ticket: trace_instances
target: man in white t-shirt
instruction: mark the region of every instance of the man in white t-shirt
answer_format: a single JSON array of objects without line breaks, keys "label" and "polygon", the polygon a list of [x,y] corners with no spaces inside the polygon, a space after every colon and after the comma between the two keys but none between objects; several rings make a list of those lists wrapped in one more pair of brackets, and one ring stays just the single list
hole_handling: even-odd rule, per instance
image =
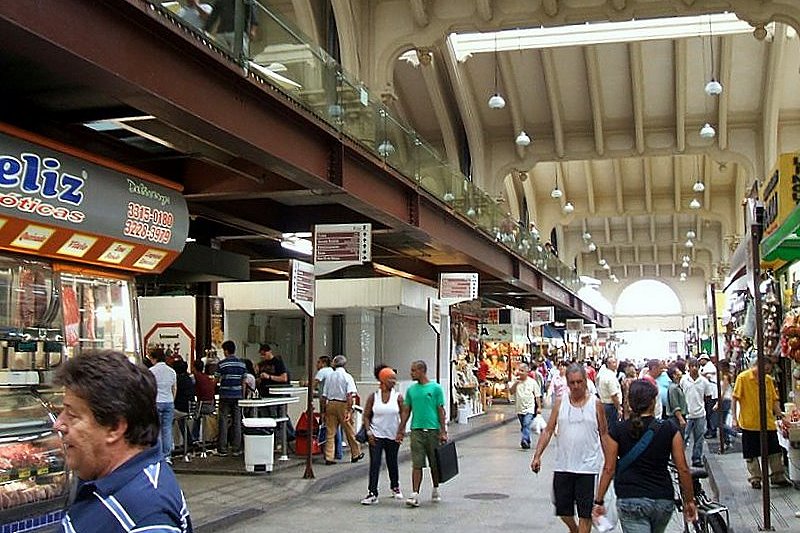
[{"label": "man in white t-shirt", "polygon": [[700,366],[700,374],[704,376],[709,382],[711,386],[711,394],[706,400],[705,406],[706,412],[706,426],[705,439],[715,438],[718,428],[718,410],[717,405],[718,401],[717,378],[717,370],[716,365],[712,362],[707,354],[703,353],[698,358]]},{"label": "man in white t-shirt", "polygon": [[517,369],[516,376],[517,379],[511,384],[509,392],[515,396],[515,410],[521,426],[521,437],[520,446],[524,449],[529,449],[531,443],[530,426],[540,407],[541,390],[538,380],[529,376],[529,366],[525,363],[520,363]]},{"label": "man in white t-shirt", "polygon": [[618,361],[615,357],[609,356],[597,374],[596,382],[598,394],[605,413],[607,422],[610,427],[621,419],[622,413],[622,395],[620,383],[617,378]]},{"label": "man in white t-shirt", "polygon": [[699,373],[699,362],[696,358],[692,357],[687,360],[688,373],[681,379],[681,386],[685,395],[687,407],[685,435],[687,444],[690,438],[693,440],[692,461],[692,467],[702,467],[703,446],[706,422],[706,413],[705,409],[706,397],[710,396],[712,387],[706,378]]}]

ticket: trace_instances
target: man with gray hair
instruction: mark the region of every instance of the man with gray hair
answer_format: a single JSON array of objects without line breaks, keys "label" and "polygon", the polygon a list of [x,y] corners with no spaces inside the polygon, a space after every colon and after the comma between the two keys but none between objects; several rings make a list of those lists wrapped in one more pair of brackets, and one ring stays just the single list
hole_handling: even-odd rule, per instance
[{"label": "man with gray hair", "polygon": [[[356,438],[352,417],[353,404],[357,391],[353,377],[345,369],[347,358],[343,355],[337,355],[332,362],[334,371],[325,379],[322,394],[320,398],[320,409],[325,418],[328,435],[333,436],[341,425],[343,429],[351,452],[351,462],[355,463],[363,459],[364,455]],[[325,445],[325,465],[337,464],[334,458],[335,446],[333,438],[328,438]]]},{"label": "man with gray hair", "polygon": [[529,366],[525,363],[520,363],[516,371],[516,379],[510,386],[509,392],[515,396],[515,410],[521,426],[521,438],[520,445],[522,449],[529,449],[531,445],[531,436],[530,427],[532,422],[538,411],[541,394],[541,389],[537,380],[529,376]]}]

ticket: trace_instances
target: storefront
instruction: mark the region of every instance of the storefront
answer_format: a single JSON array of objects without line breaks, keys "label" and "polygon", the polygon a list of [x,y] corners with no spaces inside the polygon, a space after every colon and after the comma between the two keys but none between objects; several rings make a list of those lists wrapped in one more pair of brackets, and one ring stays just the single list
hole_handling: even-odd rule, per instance
[{"label": "storefront", "polygon": [[528,337],[528,332],[530,320],[530,313],[516,308],[497,308],[495,309],[486,309],[484,322],[480,326],[480,337],[482,353],[489,365],[489,369],[487,377],[491,387],[489,393],[492,398],[500,398],[509,399],[507,386],[516,372],[518,365],[522,362],[530,363],[530,341]]},{"label": "storefront", "polygon": [[54,413],[50,407],[59,399],[45,388],[65,359],[91,349],[121,350],[134,360],[141,356],[139,330],[136,316],[134,274],[162,272],[181,252],[188,232],[188,210],[178,186],[14,128],[0,125],[0,386],[0,523],[5,531],[21,532],[50,527],[58,522],[67,499],[70,482],[65,466],[61,440],[52,428]]}]

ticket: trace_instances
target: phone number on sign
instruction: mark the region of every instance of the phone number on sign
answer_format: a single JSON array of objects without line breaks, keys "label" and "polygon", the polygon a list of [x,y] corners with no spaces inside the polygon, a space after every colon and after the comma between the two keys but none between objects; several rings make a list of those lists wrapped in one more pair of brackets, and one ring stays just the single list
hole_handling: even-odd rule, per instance
[{"label": "phone number on sign", "polygon": [[155,243],[168,244],[171,238],[171,230],[155,226],[151,226],[145,223],[130,219],[125,221],[125,226],[123,231],[124,235],[142,240],[147,240]]},{"label": "phone number on sign", "polygon": [[170,212],[152,208],[147,206],[132,202],[129,202],[127,206],[127,219],[154,224],[162,227],[171,228],[174,223],[174,215]]}]

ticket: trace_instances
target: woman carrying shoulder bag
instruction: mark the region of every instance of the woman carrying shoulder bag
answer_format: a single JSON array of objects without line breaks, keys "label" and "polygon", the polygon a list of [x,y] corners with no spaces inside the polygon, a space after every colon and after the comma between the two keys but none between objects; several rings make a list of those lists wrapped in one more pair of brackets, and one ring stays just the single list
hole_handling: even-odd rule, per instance
[{"label": "woman carrying shoulder bag", "polygon": [[658,389],[652,382],[639,378],[631,383],[629,391],[630,418],[610,428],[608,434],[604,436],[605,462],[594,502],[593,517],[597,519],[606,514],[604,503],[606,493],[613,477],[617,501],[618,516],[624,533],[663,533],[669,523],[674,507],[673,485],[668,466],[670,456],[677,469],[684,502],[683,510],[687,521],[696,521],[697,513],[690,473],[684,453],[683,439],[676,425],[670,421],[660,422],[654,418],[654,410]]},{"label": "woman carrying shoulder bag", "polygon": [[362,423],[367,429],[366,433],[369,445],[370,457],[369,483],[367,496],[361,500],[361,504],[368,505],[378,503],[378,484],[382,459],[381,454],[385,451],[387,467],[389,474],[392,498],[403,500],[399,485],[398,462],[398,454],[400,443],[395,440],[398,430],[403,402],[403,396],[394,389],[396,382],[396,373],[386,365],[379,365],[375,370],[375,375],[380,384],[379,390],[367,398],[363,414]]}]

